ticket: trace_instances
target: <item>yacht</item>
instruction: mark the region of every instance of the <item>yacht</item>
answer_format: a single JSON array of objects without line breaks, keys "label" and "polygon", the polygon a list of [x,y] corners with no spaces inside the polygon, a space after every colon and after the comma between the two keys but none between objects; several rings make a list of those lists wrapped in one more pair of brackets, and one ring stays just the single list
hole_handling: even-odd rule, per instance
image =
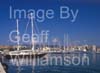
[{"label": "yacht", "polygon": [[[32,46],[31,49],[24,50],[20,50],[19,44],[20,46],[19,41],[19,37],[20,39],[19,32],[19,25],[18,20],[16,20],[17,26],[17,50],[11,51],[5,53],[5,57],[8,59],[15,58],[21,58],[32,57],[30,58],[41,57],[43,56],[47,53],[40,52],[40,50],[39,49],[35,49],[35,47],[33,46],[35,46],[33,42],[34,40],[32,39],[35,39],[31,36],[32,41],[31,42]],[[30,13],[30,18],[32,29],[31,27],[32,32],[31,30],[31,35],[35,34],[33,32],[33,25],[34,27],[33,22],[33,15],[34,14]]]}]

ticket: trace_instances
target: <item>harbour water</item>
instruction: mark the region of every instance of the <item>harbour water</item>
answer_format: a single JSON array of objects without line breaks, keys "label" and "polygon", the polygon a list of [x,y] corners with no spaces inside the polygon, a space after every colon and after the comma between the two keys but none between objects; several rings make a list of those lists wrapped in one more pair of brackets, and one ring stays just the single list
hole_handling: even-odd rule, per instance
[{"label": "harbour water", "polygon": [[[8,66],[8,73],[100,73],[100,53],[96,54],[98,53],[90,53],[92,52],[86,53],[79,52],[77,53],[51,53],[47,54],[43,57],[35,59],[29,58],[21,58],[19,59],[17,58],[18,59],[14,58],[16,59],[5,60],[5,62]],[[51,59],[52,57],[52,61]]]}]

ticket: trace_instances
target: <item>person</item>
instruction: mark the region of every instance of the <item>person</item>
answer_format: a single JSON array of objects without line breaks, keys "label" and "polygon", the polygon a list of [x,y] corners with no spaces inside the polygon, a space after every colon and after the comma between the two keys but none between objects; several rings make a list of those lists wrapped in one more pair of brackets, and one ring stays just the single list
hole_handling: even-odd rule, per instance
[{"label": "person", "polygon": [[2,54],[0,52],[0,62],[2,62]]}]

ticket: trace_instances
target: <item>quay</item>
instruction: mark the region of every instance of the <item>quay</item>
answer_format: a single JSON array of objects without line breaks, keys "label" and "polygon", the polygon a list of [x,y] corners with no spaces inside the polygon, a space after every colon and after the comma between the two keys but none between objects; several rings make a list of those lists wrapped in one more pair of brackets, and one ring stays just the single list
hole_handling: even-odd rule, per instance
[{"label": "quay", "polygon": [[4,59],[3,61],[4,58],[3,53],[4,52],[0,51],[0,73],[6,73],[7,67],[7,66],[4,62],[3,64]]},{"label": "quay", "polygon": [[0,61],[0,73],[6,73],[4,69],[2,64],[1,63]]}]

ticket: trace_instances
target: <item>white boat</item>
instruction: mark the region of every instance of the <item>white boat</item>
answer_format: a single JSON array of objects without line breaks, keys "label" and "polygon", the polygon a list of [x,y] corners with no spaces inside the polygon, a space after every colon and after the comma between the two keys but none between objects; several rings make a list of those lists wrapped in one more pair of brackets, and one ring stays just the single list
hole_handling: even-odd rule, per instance
[{"label": "white boat", "polygon": [[[6,52],[5,56],[8,60],[9,59],[17,57],[22,57],[20,58],[25,57],[41,57],[45,55],[46,54],[42,52],[42,53],[38,51],[37,53],[36,50],[35,51],[33,40],[31,41],[32,45],[32,49],[27,50],[29,49],[26,50],[20,50],[19,43],[19,36],[20,38],[19,33],[19,28],[18,19],[17,21],[17,50],[11,51],[10,50],[7,54]],[[33,36],[34,32],[33,34],[33,17],[31,12],[30,17],[31,23],[32,29],[31,27],[32,30],[31,32]],[[33,39],[33,38],[34,37],[30,38]]]}]

